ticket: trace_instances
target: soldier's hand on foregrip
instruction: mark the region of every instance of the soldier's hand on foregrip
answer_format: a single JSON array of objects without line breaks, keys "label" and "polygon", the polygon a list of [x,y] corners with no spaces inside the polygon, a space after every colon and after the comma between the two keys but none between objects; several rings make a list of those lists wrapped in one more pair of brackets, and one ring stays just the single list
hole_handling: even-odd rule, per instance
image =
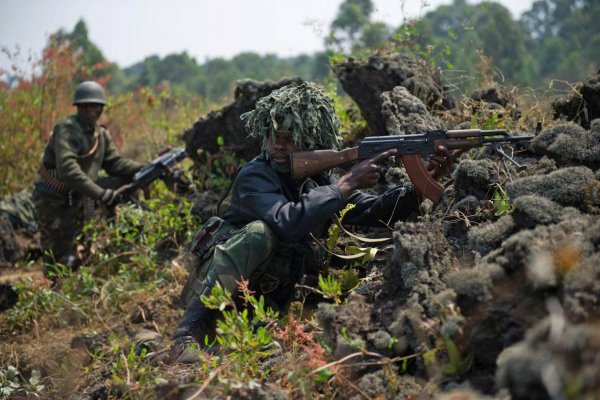
[{"label": "soldier's hand on foregrip", "polygon": [[100,201],[110,207],[112,207],[116,205],[119,201],[120,200],[120,196],[118,192],[112,189],[105,189],[104,193],[103,194],[100,199]]},{"label": "soldier's hand on foregrip", "polygon": [[182,177],[184,173],[184,170],[180,167],[178,163],[177,164],[173,164],[167,168],[168,170],[169,175],[174,179],[180,179],[181,175]]},{"label": "soldier's hand on foregrip", "polygon": [[452,166],[454,159],[458,156],[453,153],[444,146],[439,146],[435,149],[435,153],[429,157],[427,168],[430,175],[435,178],[448,174],[452,170]]}]

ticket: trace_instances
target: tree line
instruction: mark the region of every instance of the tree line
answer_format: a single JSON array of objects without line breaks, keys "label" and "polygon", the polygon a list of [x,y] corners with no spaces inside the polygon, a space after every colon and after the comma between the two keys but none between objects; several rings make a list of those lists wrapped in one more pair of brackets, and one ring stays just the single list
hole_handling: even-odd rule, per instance
[{"label": "tree line", "polygon": [[457,0],[427,13],[420,20],[404,20],[396,27],[372,19],[374,5],[372,0],[346,0],[341,4],[322,51],[314,54],[283,58],[273,54],[261,55],[250,52],[243,52],[230,59],[216,58],[199,63],[186,52],[169,55],[163,58],[153,55],[134,65],[124,68],[106,62],[100,49],[89,40],[85,21],[79,21],[72,32],[59,31],[52,37],[51,42],[67,42],[82,54],[82,62],[92,66],[95,76],[110,76],[109,85],[116,92],[167,85],[178,95],[199,95],[210,101],[219,101],[231,95],[233,83],[239,79],[275,80],[287,76],[300,76],[305,79],[324,82],[328,76],[330,63],[341,56],[365,57],[376,51],[403,51],[425,59],[442,70],[449,82],[464,90],[473,89],[477,82],[476,75],[484,70],[502,83],[540,88],[552,79],[570,82],[580,81],[598,69],[600,58],[600,2],[596,0],[536,0],[531,8],[515,20],[508,9],[498,3],[486,1],[472,5],[463,0]]}]

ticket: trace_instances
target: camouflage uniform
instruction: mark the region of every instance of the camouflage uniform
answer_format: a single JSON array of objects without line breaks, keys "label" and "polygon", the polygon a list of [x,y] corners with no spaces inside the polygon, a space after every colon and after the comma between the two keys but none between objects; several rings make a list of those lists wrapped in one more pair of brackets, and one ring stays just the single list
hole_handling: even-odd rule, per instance
[{"label": "camouflage uniform", "polygon": [[28,248],[33,250],[36,246],[33,244],[34,238],[34,234],[39,230],[35,218],[35,208],[31,197],[31,193],[27,191],[23,191],[13,196],[0,200],[0,267],[8,267],[25,255]]},{"label": "camouflage uniform", "polygon": [[6,215],[11,224],[14,229],[26,229],[31,232],[36,232],[38,228],[35,218],[35,208],[29,191],[23,191],[13,196],[0,200],[0,215]]},{"label": "camouflage uniform", "polygon": [[86,199],[96,200],[101,198],[105,189],[97,183],[99,171],[103,169],[126,182],[144,165],[126,158],[119,154],[106,127],[102,125],[92,123],[77,115],[72,115],[62,120],[55,126],[44,151],[40,171],[40,180],[36,183],[33,196],[41,237],[41,246],[46,255],[46,261],[67,264],[70,256],[74,254],[74,243],[84,224],[84,205]]}]

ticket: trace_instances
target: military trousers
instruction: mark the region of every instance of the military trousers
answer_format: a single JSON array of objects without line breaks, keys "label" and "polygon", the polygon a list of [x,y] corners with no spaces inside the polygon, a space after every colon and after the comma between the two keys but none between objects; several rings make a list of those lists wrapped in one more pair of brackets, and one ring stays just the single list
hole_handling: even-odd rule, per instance
[{"label": "military trousers", "polygon": [[82,230],[84,221],[83,203],[81,198],[71,195],[59,193],[37,185],[33,193],[33,200],[40,232],[40,242],[41,248],[44,253],[44,260],[46,264],[60,263],[66,265],[69,263],[69,256],[74,255],[75,251],[75,240]]},{"label": "military trousers", "polygon": [[[77,237],[82,233],[83,226],[94,216],[94,201],[88,197],[84,197],[75,192],[63,193],[55,191],[49,188],[42,182],[37,182],[33,192],[32,198],[39,227],[41,248],[44,254],[44,264],[54,264],[58,263],[68,266],[72,266],[69,258],[75,255]],[[96,182],[100,187],[115,189],[129,182],[128,180],[120,177],[110,175],[99,178]],[[81,260],[75,260],[76,263]]]},{"label": "military trousers", "polygon": [[248,280],[250,289],[264,295],[269,305],[281,309],[291,297],[294,285],[302,275],[306,247],[303,243],[291,244],[280,242],[274,232],[263,222],[258,220],[250,223],[241,228],[228,231],[228,239],[221,243],[215,245],[211,255],[198,266],[196,270],[192,271],[182,294],[182,301],[187,307],[193,296],[210,294],[210,291],[217,283],[234,294],[238,292],[238,284],[242,279]]}]

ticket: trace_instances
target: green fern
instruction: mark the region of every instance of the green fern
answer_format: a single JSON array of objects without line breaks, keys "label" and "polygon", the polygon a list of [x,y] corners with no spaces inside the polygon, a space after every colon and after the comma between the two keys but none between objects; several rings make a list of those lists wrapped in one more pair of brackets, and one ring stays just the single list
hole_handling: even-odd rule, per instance
[{"label": "green fern", "polygon": [[341,229],[341,224],[344,217],[347,212],[355,208],[355,204],[348,204],[344,209],[340,211],[337,220],[329,228],[327,237],[326,242],[326,246],[329,252],[327,256],[327,262],[331,261],[331,256],[338,242],[339,237]]}]

